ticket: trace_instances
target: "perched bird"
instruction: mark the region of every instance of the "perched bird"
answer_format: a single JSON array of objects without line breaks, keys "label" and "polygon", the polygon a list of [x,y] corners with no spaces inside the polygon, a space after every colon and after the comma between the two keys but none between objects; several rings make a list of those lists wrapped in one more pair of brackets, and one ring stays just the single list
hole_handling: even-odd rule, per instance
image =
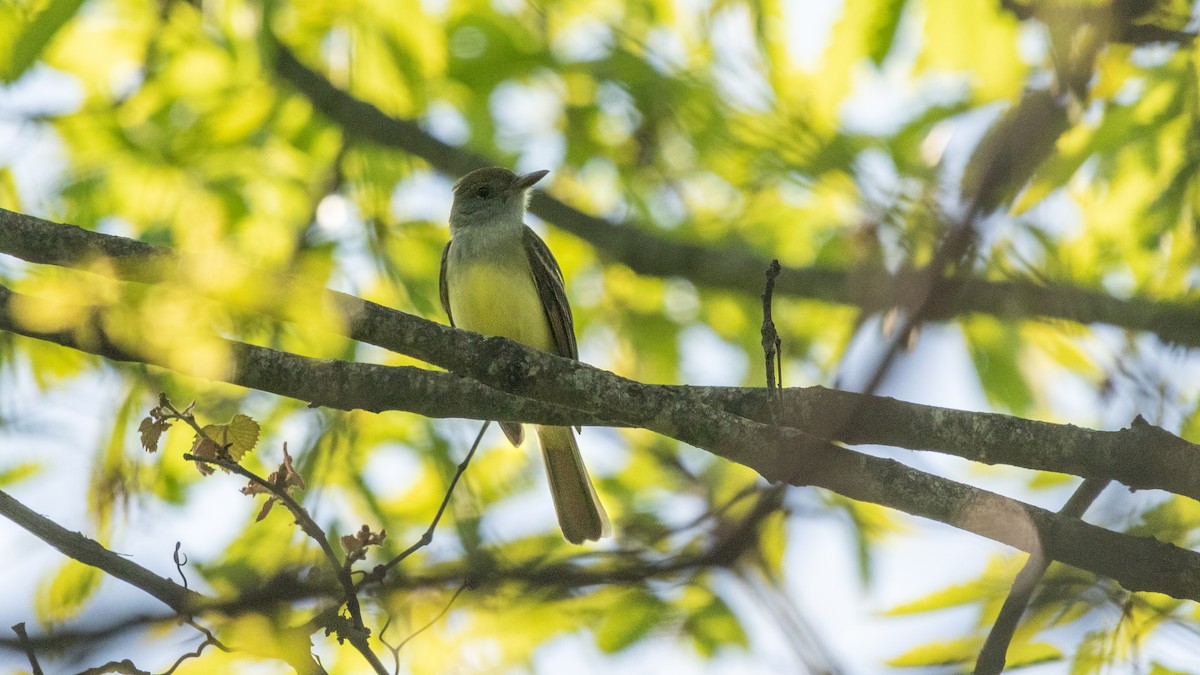
[{"label": "perched bird", "polygon": [[[533,348],[577,360],[578,354],[572,316],[560,268],[543,240],[523,222],[530,187],[549,173],[545,170],[519,175],[503,168],[494,167],[472,171],[456,183],[450,219],[451,239],[443,251],[440,276],[441,303],[453,326],[487,335],[505,337]],[[572,429],[565,427],[536,426],[550,487],[562,534],[572,544],[598,539],[609,532],[609,521],[590,480]],[[516,446],[524,439],[520,423],[500,423],[505,435]]]}]

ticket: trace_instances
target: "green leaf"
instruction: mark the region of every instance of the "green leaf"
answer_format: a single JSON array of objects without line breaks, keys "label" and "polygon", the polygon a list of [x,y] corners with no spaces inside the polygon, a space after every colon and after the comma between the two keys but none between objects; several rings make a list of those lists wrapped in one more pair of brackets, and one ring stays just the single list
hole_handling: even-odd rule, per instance
[{"label": "green leaf", "polygon": [[40,621],[45,624],[57,623],[77,615],[87,601],[99,586],[101,575],[99,570],[74,560],[68,560],[55,575],[42,585],[35,604],[35,611]]},{"label": "green leaf", "polygon": [[0,208],[5,208],[11,210],[20,210],[20,196],[13,173],[9,167],[0,168]]},{"label": "green leaf", "polygon": [[906,0],[883,0],[875,3],[874,12],[867,38],[868,55],[877,67],[881,64],[891,49],[902,14],[906,4]]},{"label": "green leaf", "polygon": [[661,620],[666,612],[666,607],[662,601],[650,591],[635,589],[623,595],[619,603],[619,611],[610,611],[605,613],[596,629],[596,641],[599,648],[608,653],[615,653],[644,638]]},{"label": "green leaf", "polygon": [[872,579],[872,559],[871,552],[874,545],[887,535],[901,529],[902,525],[890,510],[880,506],[851,499],[832,493],[825,495],[825,500],[834,507],[844,511],[854,525],[851,533],[855,540],[859,579],[864,586],[870,586]]},{"label": "green leaf", "polygon": [[1185,420],[1179,433],[1180,437],[1190,442],[1195,443],[1200,442],[1200,402],[1198,402],[1195,408],[1190,412]]},{"label": "green leaf", "polygon": [[984,572],[977,578],[964,583],[955,584],[933,592],[921,598],[896,606],[883,613],[888,616],[916,614],[966,605],[990,599],[1000,593],[1005,593],[1012,579],[1024,562],[1023,558],[997,558],[990,561]]},{"label": "green leaf", "polygon": [[1189,542],[1195,539],[1194,533],[1200,526],[1200,504],[1190,499],[1173,495],[1142,514],[1141,523],[1128,529],[1128,533],[1137,536],[1152,536],[1160,540],[1174,543],[1178,545],[1189,546]]},{"label": "green leaf", "polygon": [[689,613],[684,623],[684,628],[691,637],[700,655],[705,658],[712,657],[721,646],[734,645],[744,647],[748,646],[748,638],[732,611],[719,596],[706,589],[702,589],[693,586],[688,590],[695,591],[695,595],[708,595],[708,602]]},{"label": "green leaf", "polygon": [[29,67],[35,63],[51,40],[61,27],[75,15],[83,4],[83,0],[50,0],[46,7],[28,24],[13,43],[11,49],[11,59],[7,69],[3,74],[3,81],[12,82],[20,78]]},{"label": "green leaf", "polygon": [[1010,646],[1006,657],[1007,667],[1014,668],[1061,660],[1064,655],[1059,649],[1050,644],[1042,642],[1034,643],[1015,643]]},{"label": "green leaf", "polygon": [[1099,673],[1111,660],[1108,647],[1112,637],[1107,630],[1098,630],[1087,633],[1077,647],[1071,663],[1070,675],[1089,675],[1093,673]]},{"label": "green leaf", "polygon": [[983,638],[977,637],[970,637],[953,640],[933,642],[918,646],[888,661],[888,665],[895,667],[924,667],[944,665],[955,665],[973,662],[983,644]]},{"label": "green leaf", "polygon": [[102,539],[111,531],[114,513],[119,505],[126,503],[138,484],[132,478],[133,468],[126,454],[126,443],[131,422],[140,408],[142,399],[140,386],[135,385],[130,388],[112,421],[107,440],[94,459],[88,486],[88,511]]},{"label": "green leaf", "polygon": [[0,470],[0,487],[5,487],[14,484],[31,477],[37,474],[42,468],[41,464],[32,461],[18,463],[4,469]]},{"label": "green leaf", "polygon": [[759,549],[767,574],[773,579],[782,579],[784,575],[784,556],[786,552],[787,540],[787,524],[788,520],[782,511],[776,511],[767,517],[760,526],[759,542]]},{"label": "green leaf", "polygon": [[1172,669],[1165,666],[1160,663],[1156,662],[1151,664],[1151,670],[1149,671],[1149,675],[1195,675],[1196,671],[1185,671]]},{"label": "green leaf", "polygon": [[1062,135],[1057,144],[1057,151],[1037,168],[1029,185],[1022,193],[1013,208],[1013,214],[1021,214],[1043,200],[1053,191],[1065,185],[1094,151],[1091,141],[1095,132],[1083,126],[1077,126]]},{"label": "green leaf", "polygon": [[1016,415],[1027,410],[1033,401],[1033,394],[1020,368],[1020,353],[1023,342],[1020,338],[1017,326],[994,318],[980,316],[963,323],[963,331],[979,376],[990,401],[1003,406]]},{"label": "green leaf", "polygon": [[205,436],[227,450],[231,459],[236,462],[255,447],[259,438],[260,426],[255,420],[244,414],[236,414],[228,424],[218,425],[208,425],[203,428]]}]

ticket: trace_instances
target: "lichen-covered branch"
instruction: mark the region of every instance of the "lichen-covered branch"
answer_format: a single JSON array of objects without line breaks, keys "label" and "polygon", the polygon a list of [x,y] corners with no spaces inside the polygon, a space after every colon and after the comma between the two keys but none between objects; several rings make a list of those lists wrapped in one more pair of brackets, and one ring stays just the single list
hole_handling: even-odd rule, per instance
[{"label": "lichen-covered branch", "polygon": [[[227,381],[305,400],[323,383],[336,383],[325,393],[335,398],[343,392],[387,390],[387,394],[427,413],[433,409],[426,398],[403,391],[408,383],[429,384],[425,391],[457,392],[442,401],[456,400],[462,415],[484,420],[510,414],[486,407],[490,403],[517,405],[495,389],[543,403],[545,413],[554,412],[548,401],[567,401],[590,422],[606,419],[617,424],[647,428],[751,467],[769,480],[824,487],[844,495],[936,520],[1026,551],[1044,550],[1049,557],[1111,578],[1130,590],[1149,590],[1200,601],[1200,555],[1153,539],[1120,534],[986,491],[912,469],[896,461],[869,456],[830,443],[794,428],[763,424],[710,405],[688,388],[645,385],[572,361],[530,350],[508,340],[488,338],[426,322],[454,346],[458,368],[480,382],[443,373],[314,359],[249,345],[231,344],[237,364]],[[0,329],[129,360],[139,360],[135,353],[109,346],[102,336],[93,350],[70,334],[41,335],[18,324],[6,310],[12,291],[0,297]],[[274,364],[268,367],[252,362],[259,358]]]},{"label": "lichen-covered branch", "polygon": [[[773,422],[764,390],[753,388],[660,387],[640,384],[582,364],[534,352],[503,340],[490,340],[354,297],[287,278],[269,278],[265,272],[255,276],[280,299],[296,294],[321,299],[340,313],[342,326],[329,326],[352,338],[426,361],[471,379],[455,378],[417,368],[388,369],[369,364],[332,362],[320,378],[291,354],[239,343],[229,345],[239,355],[235,383],[340,409],[405,410],[435,417],[462,417],[547,423],[647,427],[675,437],[669,411],[660,420],[623,418],[639,408],[642,397],[670,401],[686,412],[691,401],[766,425]],[[1088,478],[1112,479],[1137,489],[1161,489],[1200,500],[1200,448],[1155,426],[1142,425],[1119,431],[1098,431],[995,414],[961,411],[814,387],[783,390],[778,423],[806,431],[809,436],[852,444],[878,444],[951,454],[974,461],[1060,472]],[[85,268],[131,281],[155,281],[172,278],[172,271],[190,263],[190,258],[161,247],[0,210],[0,251],[32,262]],[[94,345],[88,351],[119,360],[130,360],[114,344]],[[283,321],[294,319],[268,297],[258,309]],[[599,410],[618,394],[630,406],[617,417]],[[102,255],[108,264],[87,266]],[[38,337],[58,342],[54,335]]]},{"label": "lichen-covered branch", "polygon": [[203,596],[153,572],[107,549],[97,542],[77,532],[72,532],[30,509],[6,493],[0,490],[0,515],[16,524],[67,556],[82,563],[99,569],[140,589],[165,604],[179,614],[188,614],[199,608],[206,600]]}]

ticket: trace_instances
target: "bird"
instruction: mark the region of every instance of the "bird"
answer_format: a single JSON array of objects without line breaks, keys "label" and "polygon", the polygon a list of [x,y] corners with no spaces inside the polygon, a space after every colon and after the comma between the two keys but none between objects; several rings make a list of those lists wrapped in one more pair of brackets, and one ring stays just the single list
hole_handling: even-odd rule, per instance
[{"label": "bird", "polygon": [[[504,337],[539,350],[579,360],[572,315],[560,267],[544,241],[523,221],[531,187],[550,172],[543,170],[519,175],[502,167],[488,167],[469,172],[455,184],[449,221],[451,237],[442,253],[440,273],[440,300],[452,326],[491,336]],[[593,486],[571,427],[535,426],[560,528],[565,539],[575,545],[609,535],[609,520]],[[508,440],[518,447],[525,436],[520,423],[499,423]]]}]

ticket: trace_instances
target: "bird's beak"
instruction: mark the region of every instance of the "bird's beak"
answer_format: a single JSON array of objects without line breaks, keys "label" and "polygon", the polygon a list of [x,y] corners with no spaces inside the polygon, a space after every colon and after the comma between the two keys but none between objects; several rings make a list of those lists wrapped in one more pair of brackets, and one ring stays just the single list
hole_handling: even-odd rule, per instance
[{"label": "bird's beak", "polygon": [[514,190],[523,190],[528,189],[548,174],[549,170],[540,170],[521,175],[517,177],[513,184]]}]

